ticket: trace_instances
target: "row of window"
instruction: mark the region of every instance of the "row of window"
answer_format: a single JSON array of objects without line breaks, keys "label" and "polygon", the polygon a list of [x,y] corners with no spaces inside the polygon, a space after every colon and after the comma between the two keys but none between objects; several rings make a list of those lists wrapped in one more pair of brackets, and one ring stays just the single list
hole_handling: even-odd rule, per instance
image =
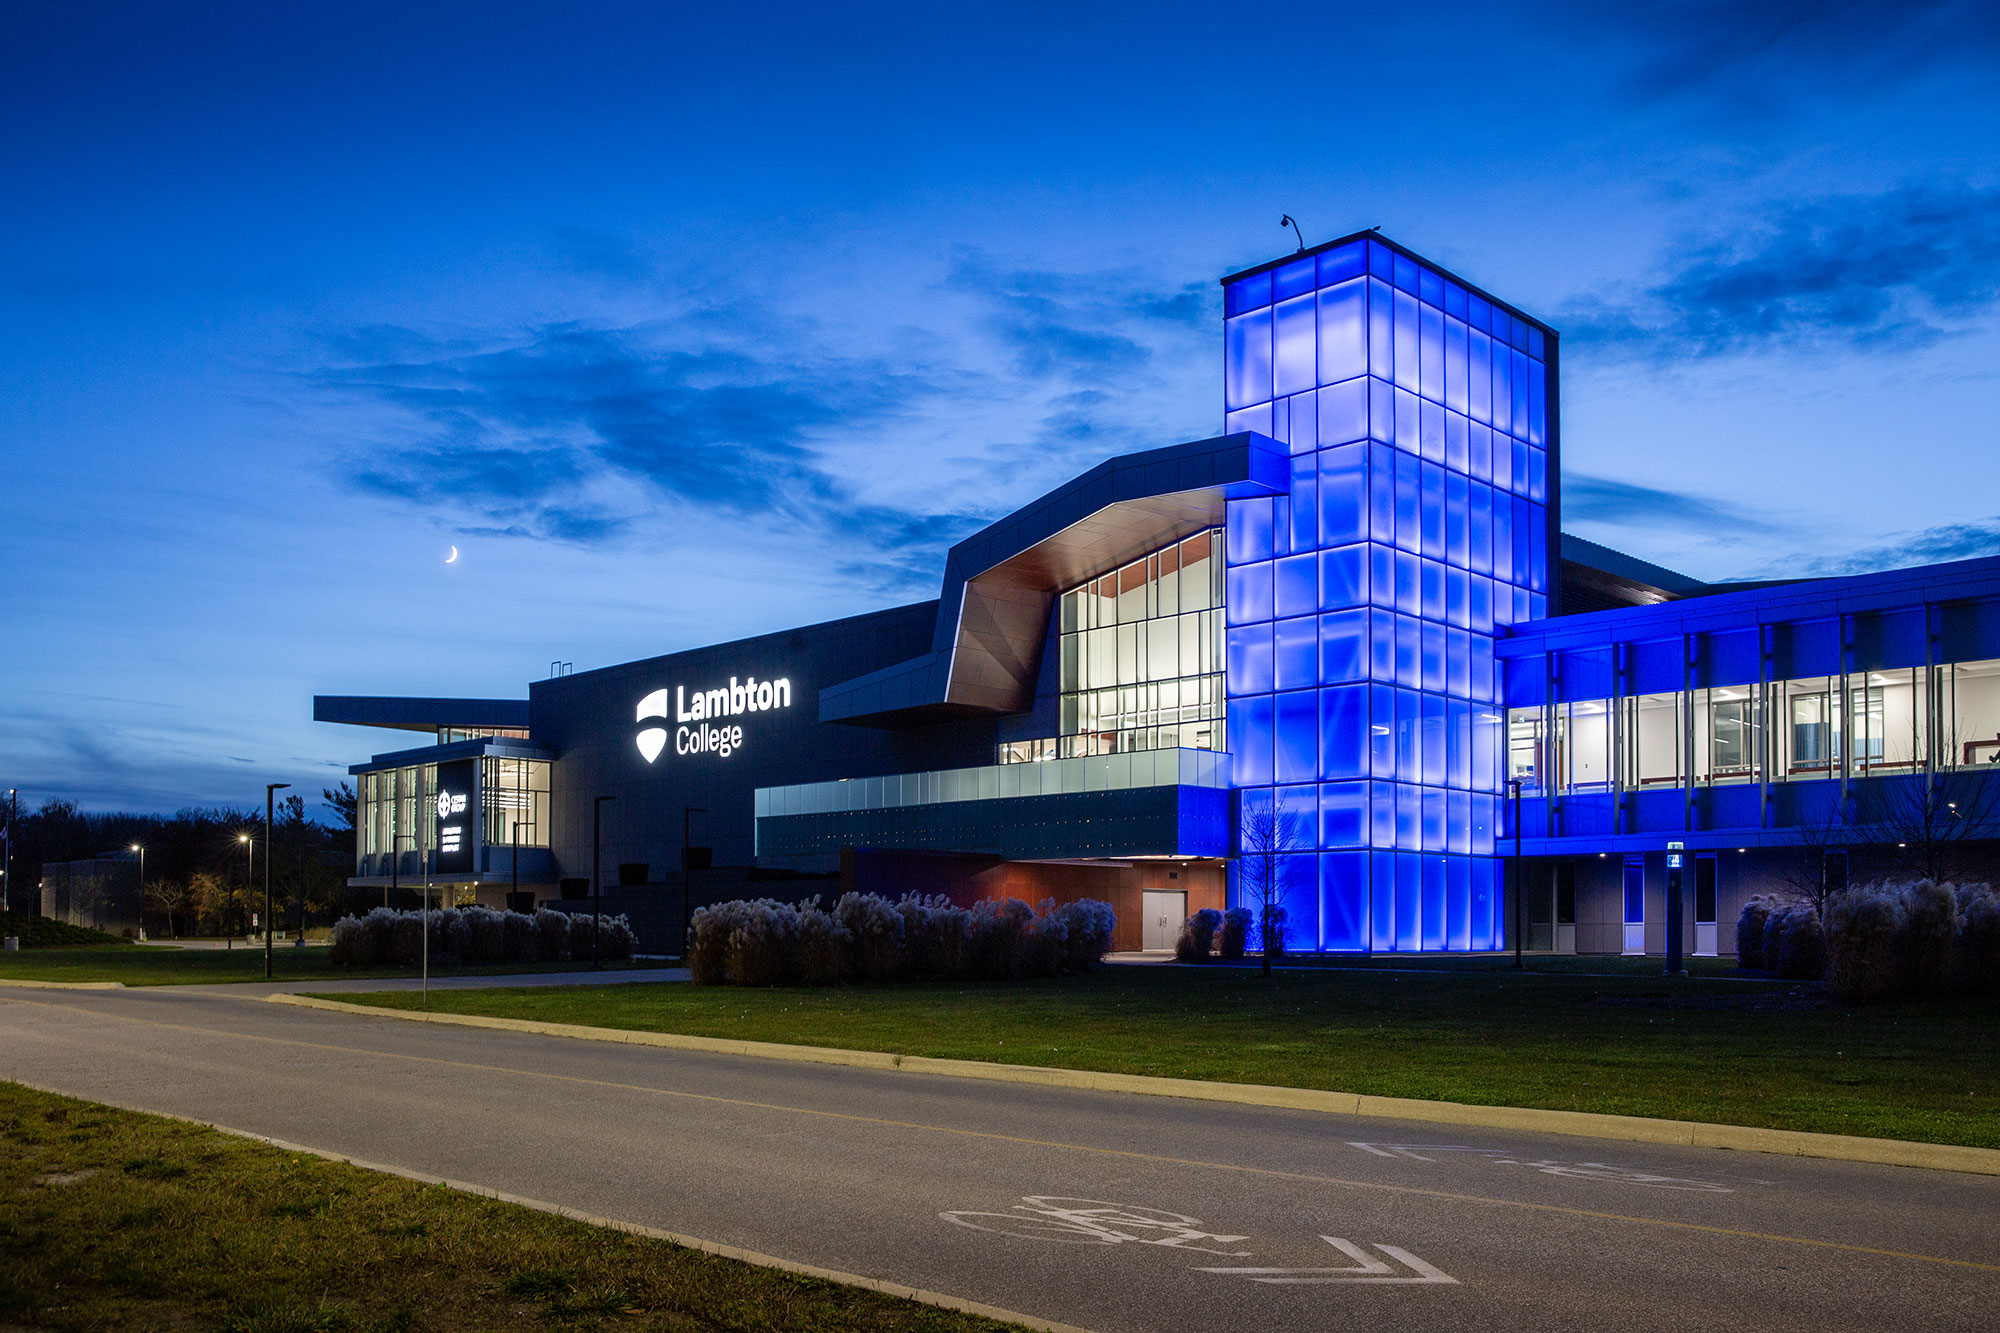
[{"label": "row of window", "polygon": [[1232,785],[1243,788],[1372,777],[1490,792],[1498,791],[1502,719],[1493,705],[1387,685],[1349,685],[1332,688],[1230,698],[1228,708]]},{"label": "row of window", "polygon": [[1500,679],[1491,639],[1482,634],[1384,610],[1357,609],[1233,628],[1229,631],[1226,677],[1229,695],[1240,696],[1373,681],[1446,694],[1488,704],[1500,698]]},{"label": "row of window", "polygon": [[1547,366],[1466,323],[1376,280],[1357,279],[1225,320],[1225,411],[1234,411],[1370,374],[1418,397],[1539,446],[1546,445]]},{"label": "row of window", "polygon": [[1372,606],[1484,634],[1546,616],[1547,596],[1480,573],[1470,573],[1410,554],[1375,545],[1355,545],[1230,568],[1228,617],[1234,627],[1313,613]]},{"label": "row of window", "polygon": [[[437,765],[416,765],[361,774],[357,782],[357,831],[360,856],[386,855],[394,846],[406,853],[433,851],[437,845]],[[485,756],[481,761],[480,800],[484,842],[492,846],[512,846],[518,826],[519,846],[528,847],[549,846],[548,816],[550,765],[547,761]]]},{"label": "row of window", "polygon": [[1225,316],[1234,316],[1255,308],[1369,275],[1482,331],[1489,331],[1499,340],[1540,360],[1546,355],[1543,331],[1429,267],[1379,242],[1363,240],[1306,257],[1230,282],[1225,288]]},{"label": "row of window", "polygon": [[1209,529],[1061,594],[1060,630],[1065,634],[1222,606],[1221,529]]},{"label": "row of window", "polygon": [[2000,763],[2000,660],[1821,677],[1509,709],[1507,773],[1538,793],[1596,792],[1908,774],[1932,767],[1967,767]]},{"label": "row of window", "polygon": [[1228,506],[1227,557],[1232,566],[1368,541],[1545,593],[1548,537],[1545,506],[1525,498],[1513,496],[1379,444],[1355,444],[1295,457],[1289,495],[1233,500]]},{"label": "row of window", "polygon": [[1059,736],[1051,743],[1021,742],[1000,746],[1000,763],[1177,748],[1223,749],[1223,593],[1222,529],[1209,529],[1064,593],[1060,601]]},{"label": "row of window", "polygon": [[[1287,914],[1288,947],[1297,950],[1355,951],[1480,950],[1501,948],[1505,937],[1503,863],[1490,857],[1386,850],[1311,853],[1281,858],[1279,893]],[[1232,868],[1237,894],[1242,895],[1241,862]]]}]

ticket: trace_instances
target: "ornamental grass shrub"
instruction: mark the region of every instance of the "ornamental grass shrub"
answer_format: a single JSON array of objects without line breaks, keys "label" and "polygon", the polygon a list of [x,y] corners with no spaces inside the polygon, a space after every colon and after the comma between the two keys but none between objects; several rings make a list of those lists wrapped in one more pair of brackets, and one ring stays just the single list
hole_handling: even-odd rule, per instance
[{"label": "ornamental grass shrub", "polygon": [[1286,952],[1289,930],[1287,910],[1280,904],[1275,903],[1266,907],[1262,915],[1262,924],[1259,938],[1265,954],[1274,959],[1282,958]]},{"label": "ornamental grass shrub", "polygon": [[1901,885],[1868,885],[1851,888],[1833,896],[1828,903],[1827,929],[1829,962],[1827,977],[1831,991],[1844,1000],[1863,1002],[1890,998],[1906,988],[1908,949],[1904,937],[1909,917]]},{"label": "ornamental grass shrub", "polygon": [[[1799,903],[1772,915],[1771,921],[1777,924],[1775,969],[1782,978],[1798,980],[1820,980],[1826,975],[1828,956],[1825,930],[1817,914],[1809,904]],[[1769,961],[1767,934],[1767,966]]]},{"label": "ornamental grass shrub", "polygon": [[880,983],[899,979],[904,969],[906,920],[899,908],[878,895],[848,892],[840,897],[831,914],[845,931],[852,974],[865,981]]},{"label": "ornamental grass shrub", "polygon": [[1759,970],[1767,967],[1763,945],[1765,928],[1772,911],[1781,904],[1771,895],[1757,894],[1746,901],[1739,916],[1736,933],[1738,964],[1741,968]]},{"label": "ornamental grass shrub", "polygon": [[560,961],[567,950],[569,923],[567,914],[548,908],[538,908],[531,918],[534,926],[534,959],[547,962]]},{"label": "ornamental grass shrub", "polygon": [[1087,899],[1058,906],[1046,900],[1036,909],[1016,900],[982,902],[967,910],[941,896],[907,895],[894,903],[877,895],[849,893],[827,910],[811,899],[792,906],[768,899],[713,904],[694,913],[687,960],[697,983],[760,986],[788,984],[827,985],[853,981],[884,982],[905,978],[1001,979],[1086,972],[1108,951],[1116,916],[1109,904]]},{"label": "ornamental grass shrub", "polygon": [[1186,919],[1176,939],[1175,954],[1177,961],[1185,963],[1206,963],[1213,952],[1215,937],[1222,924],[1222,914],[1214,909],[1199,909]]},{"label": "ornamental grass shrub", "polygon": [[1907,988],[1919,994],[1942,994],[1954,989],[1955,983],[1954,948],[1960,928],[1959,911],[1953,886],[1924,879],[1903,887],[1905,913],[1904,944]]},{"label": "ornamental grass shrub", "polygon": [[1250,929],[1255,918],[1250,909],[1239,906],[1227,909],[1223,914],[1218,946],[1219,956],[1225,960],[1240,960],[1245,956]]},{"label": "ornamental grass shrub", "polygon": [[2000,990],[2000,898],[1985,883],[1958,887],[1957,896],[1960,922],[1955,952],[1955,985],[1962,990],[1991,993]]},{"label": "ornamental grass shrub", "polygon": [[1057,909],[1057,914],[1066,919],[1066,937],[1063,964],[1065,970],[1077,974],[1088,972],[1098,964],[1109,950],[1116,924],[1115,910],[1106,901],[1085,898],[1066,904]]},{"label": "ornamental grass shrub", "polygon": [[[465,909],[439,908],[428,913],[429,957],[438,962],[483,962],[580,961],[591,957],[592,919],[543,908],[531,915],[474,906]],[[414,966],[424,958],[426,913],[376,908],[363,917],[343,916],[333,927],[330,960],[335,966]],[[637,943],[627,916],[602,917],[602,958],[607,961],[630,960]]]}]

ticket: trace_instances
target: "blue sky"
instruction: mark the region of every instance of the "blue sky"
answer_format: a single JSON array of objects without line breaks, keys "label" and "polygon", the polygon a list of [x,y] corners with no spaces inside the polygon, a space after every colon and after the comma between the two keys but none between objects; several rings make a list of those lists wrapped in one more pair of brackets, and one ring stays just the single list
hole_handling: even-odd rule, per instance
[{"label": "blue sky", "polygon": [[313,692],[519,695],[558,658],[585,668],[931,596],[948,542],[1107,455],[1214,433],[1221,417],[1219,275],[1291,249],[1284,211],[1315,241],[1374,225],[1562,330],[1566,527],[1704,578],[1833,572],[1999,551],[2000,11],[1985,3],[1546,3],[1408,7],[1393,16],[1310,6],[111,5],[15,3],[0,25],[0,786],[131,810],[253,800],[270,779],[318,790],[393,736],[310,722]]}]

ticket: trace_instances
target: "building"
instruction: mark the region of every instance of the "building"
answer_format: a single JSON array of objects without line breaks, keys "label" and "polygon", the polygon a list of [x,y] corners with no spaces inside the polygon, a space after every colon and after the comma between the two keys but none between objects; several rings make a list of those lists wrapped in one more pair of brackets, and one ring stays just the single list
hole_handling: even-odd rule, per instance
[{"label": "building", "polygon": [[67,924],[136,939],[141,928],[143,907],[139,863],[136,856],[123,853],[108,853],[95,858],[43,864],[40,878],[41,916]]},{"label": "building", "polygon": [[[938,600],[531,683],[527,700],[317,698],[316,719],[421,731],[427,743],[360,763],[359,887],[445,884],[456,901],[575,903],[597,884],[654,947],[675,948],[687,904],[749,893],[796,897],[837,887],[1113,902],[1121,947],[1167,947],[1186,912],[1240,898],[1244,838],[1274,846],[1292,948],[1329,951],[1662,950],[1668,875],[1683,876],[1689,947],[1726,951],[1736,902],[1814,856],[1815,875],[1894,862],[1895,810],[1973,779],[2000,754],[2000,720],[1985,709],[1984,664],[2000,657],[2000,560],[1801,584],[1710,586],[1560,532],[1559,340],[1553,328],[1371,232],[1225,277],[1223,435],[1108,460],[950,548]],[[1967,794],[1949,851],[1976,851],[1990,802]]]}]

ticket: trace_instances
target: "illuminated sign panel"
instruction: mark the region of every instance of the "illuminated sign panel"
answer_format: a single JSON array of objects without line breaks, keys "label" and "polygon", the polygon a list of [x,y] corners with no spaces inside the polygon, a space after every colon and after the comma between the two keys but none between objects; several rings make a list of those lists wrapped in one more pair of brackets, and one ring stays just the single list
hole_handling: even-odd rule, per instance
[{"label": "illuminated sign panel", "polygon": [[[744,726],[723,720],[790,707],[793,696],[789,678],[763,679],[731,676],[726,686],[690,691],[684,685],[674,687],[670,707],[668,691],[662,688],[647,695],[637,704],[636,721],[660,724],[642,727],[635,741],[642,756],[650,764],[657,760],[671,741],[677,756],[708,755],[727,758],[742,748],[745,739]],[[670,721],[677,724],[671,734],[665,724]]]},{"label": "illuminated sign panel", "polygon": [[475,776],[475,761],[468,759],[438,764],[437,769],[437,792],[434,803],[436,818],[436,867],[439,874],[471,874],[473,870],[473,795]]}]

